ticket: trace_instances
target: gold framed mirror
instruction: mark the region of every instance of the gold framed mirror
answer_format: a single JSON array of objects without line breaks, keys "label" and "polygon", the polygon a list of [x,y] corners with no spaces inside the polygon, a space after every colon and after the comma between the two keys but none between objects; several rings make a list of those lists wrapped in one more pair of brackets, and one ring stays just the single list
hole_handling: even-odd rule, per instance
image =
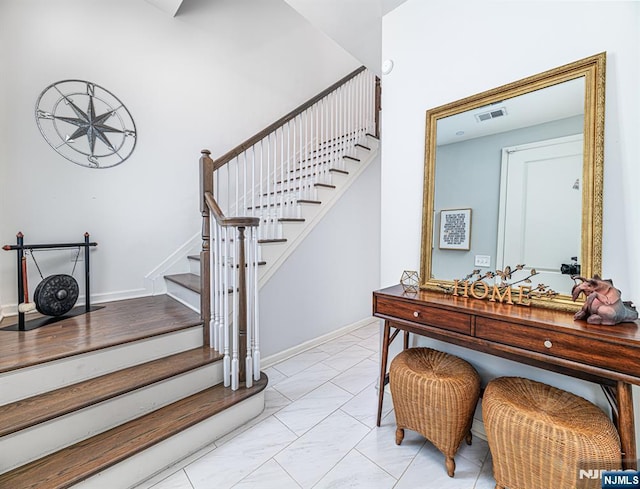
[{"label": "gold framed mirror", "polygon": [[[420,284],[421,289],[444,290],[474,271],[504,271],[507,266],[526,265],[520,272],[525,278],[535,268],[531,286],[543,283],[559,294],[552,298],[532,299],[532,305],[563,310],[577,310],[581,304],[571,299],[572,274],[588,277],[601,273],[605,80],[606,53],[601,53],[566,65],[429,110],[426,115],[425,155]],[[456,209],[471,210],[466,214],[456,213]]]}]

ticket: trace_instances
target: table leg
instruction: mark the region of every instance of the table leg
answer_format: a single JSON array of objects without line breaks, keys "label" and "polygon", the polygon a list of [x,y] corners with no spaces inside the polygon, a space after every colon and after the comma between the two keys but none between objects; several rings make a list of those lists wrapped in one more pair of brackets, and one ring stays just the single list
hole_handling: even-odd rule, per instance
[{"label": "table leg", "polygon": [[404,348],[405,350],[409,348],[409,331],[404,330]]},{"label": "table leg", "polygon": [[636,451],[635,428],[632,389],[632,385],[618,380],[617,387],[618,415],[617,420],[621,443],[621,448],[623,455],[623,469],[628,469],[637,470],[637,458]]},{"label": "table leg", "polygon": [[390,340],[390,322],[385,320],[384,325],[384,329],[381,352],[381,366],[379,384],[378,400],[377,423],[378,428],[381,423],[381,419],[385,384],[386,370],[387,368],[388,352]]}]

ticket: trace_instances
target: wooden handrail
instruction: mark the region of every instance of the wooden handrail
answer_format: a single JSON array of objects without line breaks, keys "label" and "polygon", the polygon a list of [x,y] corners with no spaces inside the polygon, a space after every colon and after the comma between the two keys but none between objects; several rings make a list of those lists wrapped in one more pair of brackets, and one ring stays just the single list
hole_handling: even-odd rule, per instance
[{"label": "wooden handrail", "polygon": [[205,201],[217,223],[223,227],[254,227],[260,225],[260,219],[257,217],[225,217],[222,211],[215,200],[211,192],[205,192],[204,195]]},{"label": "wooden handrail", "polygon": [[362,72],[366,70],[366,66],[361,66],[332,85],[273,123],[214,161],[213,167],[214,171],[218,169],[259,142],[265,137],[300,114],[320,100]]}]

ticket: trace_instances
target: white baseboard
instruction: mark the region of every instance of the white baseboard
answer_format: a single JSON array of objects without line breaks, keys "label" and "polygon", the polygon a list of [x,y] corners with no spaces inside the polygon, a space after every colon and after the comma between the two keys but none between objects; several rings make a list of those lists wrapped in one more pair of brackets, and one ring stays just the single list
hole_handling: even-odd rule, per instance
[{"label": "white baseboard", "polygon": [[261,369],[264,369],[289,358],[302,352],[316,347],[321,344],[325,343],[338,337],[342,336],[360,328],[370,323],[379,321],[377,319],[372,317],[368,317],[343,327],[290,348],[264,358],[261,361]]},{"label": "white baseboard", "polygon": [[481,439],[485,441],[487,441],[486,431],[485,431],[483,422],[480,420],[474,417],[471,430],[473,437],[476,437]]}]

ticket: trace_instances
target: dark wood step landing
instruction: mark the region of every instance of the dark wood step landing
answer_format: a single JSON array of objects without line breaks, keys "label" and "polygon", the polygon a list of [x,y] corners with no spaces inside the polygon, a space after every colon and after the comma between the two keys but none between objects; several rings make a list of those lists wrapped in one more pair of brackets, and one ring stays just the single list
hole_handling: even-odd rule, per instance
[{"label": "dark wood step landing", "polygon": [[0,373],[44,363],[50,361],[132,342],[201,325],[200,315],[167,295],[161,295],[106,303],[102,309],[85,314],[62,320],[56,323],[27,332],[0,331]]},{"label": "dark wood step landing", "polygon": [[148,414],[11,471],[0,476],[0,489],[60,489],[67,488],[100,472],[206,419],[219,413],[232,406],[261,392],[267,386],[267,377],[262,373],[260,379],[251,389],[243,388],[233,391],[220,385],[207,389]]},{"label": "dark wood step landing", "polygon": [[179,274],[166,275],[163,277],[167,280],[182,286],[194,292],[199,294],[201,290],[201,281],[200,276],[192,273],[181,273]]}]

